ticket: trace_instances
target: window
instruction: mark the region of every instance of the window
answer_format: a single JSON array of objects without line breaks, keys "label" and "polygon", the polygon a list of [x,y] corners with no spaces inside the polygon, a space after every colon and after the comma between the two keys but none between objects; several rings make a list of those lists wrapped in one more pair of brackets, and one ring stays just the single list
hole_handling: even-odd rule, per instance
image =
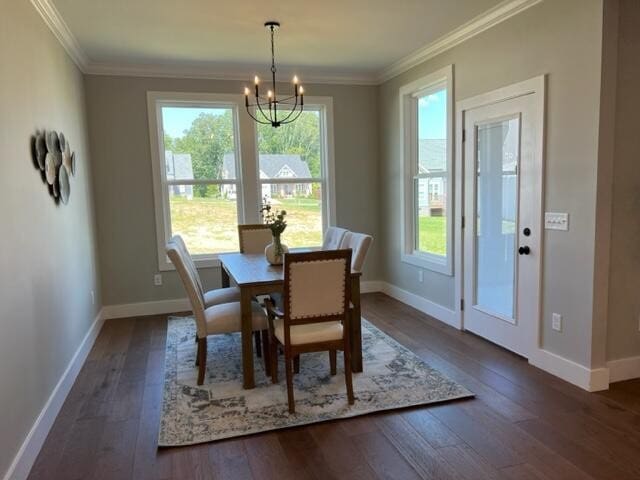
[{"label": "window", "polygon": [[276,128],[266,125],[258,125],[258,147],[261,190],[265,198],[280,209],[286,210],[289,219],[285,242],[290,247],[304,247],[321,245],[323,234],[323,208],[322,195],[323,173],[321,130],[321,108],[312,106],[305,109],[296,122]]},{"label": "window", "polygon": [[452,104],[452,67],[449,66],[400,89],[401,126],[403,173],[403,244],[402,261],[443,273],[452,274],[452,176]]},{"label": "window", "polygon": [[290,248],[319,246],[322,242],[323,232],[334,220],[332,147],[332,103],[329,97],[306,98],[305,110],[296,122],[278,128],[256,124],[244,111],[244,97],[240,95],[225,95],[148,92],[148,106],[154,180],[159,268],[165,270],[172,268],[164,252],[166,241],[174,234],[182,235],[199,266],[216,266],[216,254],[238,250],[237,224],[242,223],[260,223],[259,206],[265,199],[278,208],[286,210],[289,225],[282,238]]}]

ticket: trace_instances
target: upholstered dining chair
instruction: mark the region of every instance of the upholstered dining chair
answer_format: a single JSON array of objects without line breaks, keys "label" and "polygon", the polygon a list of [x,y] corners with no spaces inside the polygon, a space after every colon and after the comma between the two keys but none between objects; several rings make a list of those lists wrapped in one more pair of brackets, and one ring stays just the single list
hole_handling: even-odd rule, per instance
[{"label": "upholstered dining chair", "polygon": [[348,230],[338,227],[331,226],[327,228],[323,239],[322,250],[335,250],[339,248],[344,237]]},{"label": "upholstered dining chair", "polygon": [[294,360],[303,353],[323,351],[329,351],[331,375],[336,375],[336,350],[344,351],[344,364],[346,388],[349,405],[354,403],[350,357],[349,322],[351,255],[351,250],[335,250],[304,253],[288,253],[284,259],[284,311],[278,310],[271,301],[267,299],[267,307],[269,323],[270,367],[273,384],[278,382],[277,361],[277,346],[282,344],[284,351],[289,413],[295,413],[293,382]]},{"label": "upholstered dining chair", "polygon": [[[188,296],[195,317],[197,336],[197,347],[196,364],[198,368],[197,385],[203,385],[206,368],[207,352],[207,336],[241,331],[241,309],[240,302],[232,302],[205,307],[204,299],[197,285],[196,279],[193,273],[188,267],[181,249],[177,243],[169,241],[166,246],[166,252],[178,272]],[[268,327],[267,317],[262,309],[255,301],[252,305],[252,330],[257,331],[266,331]],[[265,344],[264,355],[266,374],[270,374],[269,350]],[[266,334],[263,338],[267,338]]]},{"label": "upholstered dining chair", "polygon": [[[238,230],[240,253],[251,254],[263,254],[266,248],[272,241],[272,234],[270,228],[264,224],[238,224]],[[256,351],[258,356],[262,355],[261,341],[259,332],[254,332],[254,338]],[[260,296],[255,299],[262,305],[266,296]],[[263,332],[262,344],[266,344],[267,340],[267,333]],[[275,301],[279,300],[274,298]]]},{"label": "upholstered dining chair", "polygon": [[246,224],[242,225],[238,225],[239,243],[240,253],[251,254],[257,254],[264,253],[265,249],[272,241],[272,234],[270,228],[264,224]]},{"label": "upholstered dining chair", "polygon": [[205,291],[200,277],[194,262],[181,235],[173,235],[169,241],[175,243],[180,250],[183,256],[185,267],[188,268],[196,282],[196,286],[202,295],[204,300],[205,308],[214,305],[238,301],[240,301],[240,290],[236,287],[221,288]]},{"label": "upholstered dining chair", "polygon": [[340,246],[341,249],[352,249],[351,271],[355,272],[361,272],[369,249],[373,240],[372,236],[355,232],[347,231],[342,239]]}]

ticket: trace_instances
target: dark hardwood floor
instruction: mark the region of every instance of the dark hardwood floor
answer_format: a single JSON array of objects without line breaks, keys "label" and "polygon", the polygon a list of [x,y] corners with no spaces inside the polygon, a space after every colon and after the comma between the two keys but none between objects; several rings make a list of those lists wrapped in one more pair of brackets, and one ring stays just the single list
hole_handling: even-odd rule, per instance
[{"label": "dark hardwood floor", "polygon": [[363,316],[432,365],[474,392],[477,398],[428,407],[402,410],[325,423],[189,447],[157,450],[156,445],[162,390],[166,315],[107,321],[59,416],[30,475],[32,479],[317,479],[530,479],[604,479],[611,480],[640,479],[640,380],[615,384],[609,392],[590,394],[528,365],[523,359],[470,334],[459,332],[382,294],[363,295]]}]

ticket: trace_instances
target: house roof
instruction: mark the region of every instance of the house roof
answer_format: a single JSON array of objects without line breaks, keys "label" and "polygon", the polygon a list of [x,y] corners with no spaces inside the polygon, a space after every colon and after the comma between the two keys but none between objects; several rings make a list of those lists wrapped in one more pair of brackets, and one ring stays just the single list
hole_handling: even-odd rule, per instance
[{"label": "house roof", "polygon": [[[308,164],[298,155],[288,154],[284,155],[276,154],[259,154],[259,164],[262,178],[284,178],[288,177],[297,178],[311,178],[311,173]],[[223,178],[235,178],[235,161],[233,152],[224,155],[223,162]]]},{"label": "house roof", "polygon": [[446,170],[447,159],[446,150],[446,139],[419,139],[419,145],[418,160],[420,173],[443,171]]},{"label": "house roof", "polygon": [[165,151],[165,159],[167,167],[167,178],[170,180],[176,180],[193,179],[193,172],[191,156],[190,154],[175,154],[170,151]]}]

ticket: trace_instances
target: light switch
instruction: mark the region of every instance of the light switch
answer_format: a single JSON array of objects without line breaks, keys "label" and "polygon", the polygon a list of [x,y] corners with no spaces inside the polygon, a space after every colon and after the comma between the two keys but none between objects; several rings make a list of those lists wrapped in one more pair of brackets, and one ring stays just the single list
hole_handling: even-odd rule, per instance
[{"label": "light switch", "polygon": [[545,229],[566,231],[569,230],[569,214],[565,213],[545,212]]}]

